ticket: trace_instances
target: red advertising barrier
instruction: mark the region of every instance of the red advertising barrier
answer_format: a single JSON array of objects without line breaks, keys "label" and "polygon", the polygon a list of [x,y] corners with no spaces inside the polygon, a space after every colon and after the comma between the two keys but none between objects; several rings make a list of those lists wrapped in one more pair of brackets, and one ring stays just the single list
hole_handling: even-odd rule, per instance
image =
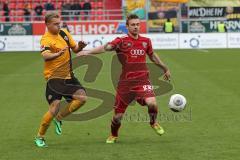
[{"label": "red advertising barrier", "polygon": [[[126,29],[125,22],[69,22],[68,25],[69,31],[70,29],[71,34],[75,35],[88,34],[106,34],[125,33],[126,31]],[[46,28],[44,23],[33,23],[32,25],[33,31],[33,35],[43,35],[46,29]],[[143,21],[141,23],[141,33],[147,33],[147,28],[146,23],[147,22]]]}]

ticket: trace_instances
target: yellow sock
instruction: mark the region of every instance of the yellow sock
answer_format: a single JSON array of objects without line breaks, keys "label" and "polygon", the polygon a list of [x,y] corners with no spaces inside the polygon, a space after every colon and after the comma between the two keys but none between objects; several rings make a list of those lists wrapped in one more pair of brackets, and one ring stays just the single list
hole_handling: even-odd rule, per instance
[{"label": "yellow sock", "polygon": [[41,137],[43,137],[45,134],[53,118],[53,116],[49,111],[45,113],[41,122],[40,127],[38,132],[38,136]]},{"label": "yellow sock", "polygon": [[72,100],[65,109],[62,110],[57,114],[56,119],[59,120],[60,120],[67,116],[71,113],[79,109],[83,104],[81,101],[77,100]]}]

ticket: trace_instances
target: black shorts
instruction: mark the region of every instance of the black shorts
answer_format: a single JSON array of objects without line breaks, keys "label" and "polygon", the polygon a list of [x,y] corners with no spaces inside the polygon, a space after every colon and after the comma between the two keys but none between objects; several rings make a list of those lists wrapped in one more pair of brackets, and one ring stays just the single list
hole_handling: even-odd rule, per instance
[{"label": "black shorts", "polygon": [[85,89],[80,83],[77,78],[73,77],[72,79],[60,79],[56,78],[48,80],[46,88],[46,94],[45,92],[46,98],[47,100],[50,105],[54,100],[61,100],[63,96],[66,100],[68,102],[72,101],[72,96],[77,90],[82,89],[85,91]]}]

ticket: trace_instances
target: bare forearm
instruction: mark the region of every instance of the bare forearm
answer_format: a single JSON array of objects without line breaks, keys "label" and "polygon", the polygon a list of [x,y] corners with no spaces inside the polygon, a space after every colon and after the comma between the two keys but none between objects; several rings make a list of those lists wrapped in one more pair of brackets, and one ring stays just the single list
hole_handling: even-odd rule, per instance
[{"label": "bare forearm", "polygon": [[154,63],[165,71],[169,69],[168,68],[162,61],[154,52],[152,56],[150,56],[151,61],[154,62]]},{"label": "bare forearm", "polygon": [[47,61],[48,60],[52,60],[60,56],[60,55],[61,54],[57,53],[46,52],[42,54],[43,58],[43,59]]},{"label": "bare forearm", "polygon": [[107,51],[112,51],[113,49],[113,47],[111,45],[107,44],[105,45],[104,45],[94,48],[90,50],[84,50],[78,53],[77,56],[88,55],[92,55],[99,54],[103,53]]},{"label": "bare forearm", "polygon": [[52,60],[62,55],[68,48],[69,47],[66,47],[64,48],[58,52],[54,53],[53,53],[50,51],[43,52],[42,55],[45,61],[46,60]]},{"label": "bare forearm", "polygon": [[113,46],[107,43],[107,44],[97,47],[91,50],[91,54],[98,54],[108,51],[112,51],[113,50]]},{"label": "bare forearm", "polygon": [[163,76],[165,80],[171,81],[170,80],[171,74],[169,69],[168,68],[161,60],[157,55],[153,53],[153,55],[149,56],[152,62],[153,62],[158,66],[163,69],[164,73],[164,76]]},{"label": "bare forearm", "polygon": [[83,49],[81,48],[77,45],[75,46],[77,47],[72,48],[72,51],[75,53],[77,53],[81,51]]},{"label": "bare forearm", "polygon": [[105,52],[104,46],[103,45],[98,47],[97,47],[90,50],[89,54],[100,54],[104,52]]}]

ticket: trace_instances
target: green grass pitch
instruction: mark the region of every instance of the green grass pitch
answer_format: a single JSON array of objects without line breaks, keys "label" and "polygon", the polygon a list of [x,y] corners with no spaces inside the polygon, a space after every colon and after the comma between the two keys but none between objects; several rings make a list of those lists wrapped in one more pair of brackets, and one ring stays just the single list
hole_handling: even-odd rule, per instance
[{"label": "green grass pitch", "polygon": [[[32,160],[36,159],[41,160],[74,160],[78,159],[85,160],[148,160],[152,159],[173,160],[204,160],[208,159],[215,160],[226,160],[239,159],[240,153],[239,137],[240,133],[240,99],[240,76],[239,72],[240,66],[240,55],[238,49],[221,49],[217,50],[168,50],[156,51],[170,68],[174,82],[174,90],[163,96],[157,97],[160,111],[169,117],[162,118],[162,125],[167,133],[161,137],[157,136],[150,127],[147,122],[141,122],[134,119],[125,119],[121,128],[120,133],[119,143],[113,145],[105,144],[105,140],[109,134],[111,116],[111,112],[93,120],[82,122],[75,122],[65,121],[63,128],[63,136],[58,136],[54,134],[53,124],[48,131],[46,139],[49,146],[48,148],[38,148],[34,145],[33,140],[36,134],[42,116],[48,107],[44,97],[45,89],[45,81],[42,74],[43,64],[43,60],[38,52],[16,53],[0,53],[0,160]],[[97,56],[103,60],[104,65],[98,78],[95,83],[90,83],[84,82],[82,78],[86,69],[85,67],[79,68],[75,71],[77,76],[84,86],[93,87],[114,93],[113,87],[110,81],[110,74],[111,54],[105,54]],[[177,115],[172,113],[167,106],[170,95],[175,93],[181,93],[187,98],[188,102],[187,109]],[[136,111],[142,115],[146,114],[146,108],[140,107],[136,104],[128,109],[127,114],[130,115]],[[81,112],[89,110],[98,104],[98,100],[90,97]]]}]

